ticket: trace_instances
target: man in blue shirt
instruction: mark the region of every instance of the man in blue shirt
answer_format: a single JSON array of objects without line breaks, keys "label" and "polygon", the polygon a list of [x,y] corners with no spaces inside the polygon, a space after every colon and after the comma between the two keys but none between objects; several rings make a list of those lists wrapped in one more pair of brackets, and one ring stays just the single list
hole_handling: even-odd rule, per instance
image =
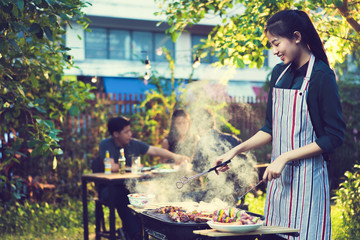
[{"label": "man in blue shirt", "polygon": [[[165,149],[149,145],[148,144],[132,138],[132,133],[130,125],[130,120],[123,116],[112,118],[108,121],[108,131],[112,137],[101,140],[99,147],[99,157],[93,161],[92,166],[93,172],[104,172],[104,165],[103,161],[105,157],[105,152],[109,150],[111,161],[111,168],[112,172],[119,172],[119,166],[118,161],[120,153],[120,149],[124,148],[125,157],[127,166],[131,166],[131,156],[138,156],[143,155],[158,156],[164,159],[174,159],[176,164],[188,163],[190,159],[188,157],[173,153]],[[123,229],[130,239],[142,239],[141,232],[141,223],[139,218],[133,214],[127,206],[129,203],[127,196],[130,193],[125,186],[120,186],[114,194],[116,201],[116,206],[118,213],[122,220],[123,225]],[[109,191],[107,187],[99,187],[99,197],[104,200],[109,200]]]}]

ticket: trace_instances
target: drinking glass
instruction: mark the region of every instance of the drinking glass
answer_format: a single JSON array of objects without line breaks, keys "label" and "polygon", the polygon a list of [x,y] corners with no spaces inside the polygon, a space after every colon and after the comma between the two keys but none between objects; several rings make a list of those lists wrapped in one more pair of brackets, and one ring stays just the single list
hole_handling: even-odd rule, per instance
[{"label": "drinking glass", "polygon": [[132,162],[131,169],[131,173],[135,174],[139,174],[141,171],[141,161],[140,156],[132,156]]}]

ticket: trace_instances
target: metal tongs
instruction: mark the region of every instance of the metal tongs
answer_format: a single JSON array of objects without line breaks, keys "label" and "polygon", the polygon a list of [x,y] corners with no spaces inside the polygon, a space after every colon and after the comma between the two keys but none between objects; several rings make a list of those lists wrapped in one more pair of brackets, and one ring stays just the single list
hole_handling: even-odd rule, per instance
[{"label": "metal tongs", "polygon": [[183,186],[191,181],[200,177],[203,175],[215,170],[219,167],[224,166],[231,162],[231,158],[230,160],[228,160],[219,164],[214,167],[213,167],[208,170],[193,176],[189,178],[185,176],[181,177],[179,182],[176,182],[176,185],[178,189],[181,189]]}]

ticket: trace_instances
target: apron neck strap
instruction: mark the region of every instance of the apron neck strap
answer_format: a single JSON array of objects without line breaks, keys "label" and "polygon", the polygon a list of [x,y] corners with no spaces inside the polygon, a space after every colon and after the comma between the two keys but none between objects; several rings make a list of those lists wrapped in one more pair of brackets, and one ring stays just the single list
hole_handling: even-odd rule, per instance
[{"label": "apron neck strap", "polygon": [[310,78],[313,68],[315,60],[315,56],[311,53],[311,54],[308,66],[306,73],[306,75],[303,82],[301,89],[301,91],[304,91],[307,87],[310,80]]},{"label": "apron neck strap", "polygon": [[[315,60],[315,56],[311,53],[309,62],[307,70],[306,75],[302,84],[301,91],[304,91],[306,89],[309,82],[313,67]],[[283,71],[278,78],[274,86],[276,86],[276,85],[283,76],[287,70],[288,70],[292,63],[290,63]]]},{"label": "apron neck strap", "polygon": [[282,78],[286,71],[288,70],[292,63],[290,63],[283,71],[278,78],[274,86],[276,86],[281,78]]}]

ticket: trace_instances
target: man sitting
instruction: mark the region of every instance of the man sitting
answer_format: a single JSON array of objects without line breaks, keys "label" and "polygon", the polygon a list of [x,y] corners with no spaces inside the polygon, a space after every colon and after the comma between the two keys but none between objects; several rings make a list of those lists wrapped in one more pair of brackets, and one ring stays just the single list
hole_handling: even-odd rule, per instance
[{"label": "man sitting", "polygon": [[[104,172],[104,166],[103,159],[104,161],[106,151],[109,151],[111,160],[111,168],[112,172],[119,172],[119,166],[118,161],[120,153],[120,149],[124,149],[127,166],[131,166],[131,156],[138,156],[146,154],[152,156],[158,156],[164,159],[174,159],[176,164],[187,163],[190,159],[187,157],[173,153],[165,149],[149,145],[146,143],[132,138],[132,133],[130,125],[130,120],[123,116],[112,118],[108,121],[108,131],[112,137],[101,140],[99,147],[99,157],[93,162],[92,167],[94,172]],[[113,195],[116,199],[115,206],[122,221],[123,225],[123,229],[130,239],[142,239],[141,232],[142,232],[140,219],[132,213],[132,212],[127,206],[129,203],[127,196],[130,193],[125,186],[119,186]],[[100,187],[99,194],[100,199],[107,201],[109,200],[109,191],[108,187]]]}]

